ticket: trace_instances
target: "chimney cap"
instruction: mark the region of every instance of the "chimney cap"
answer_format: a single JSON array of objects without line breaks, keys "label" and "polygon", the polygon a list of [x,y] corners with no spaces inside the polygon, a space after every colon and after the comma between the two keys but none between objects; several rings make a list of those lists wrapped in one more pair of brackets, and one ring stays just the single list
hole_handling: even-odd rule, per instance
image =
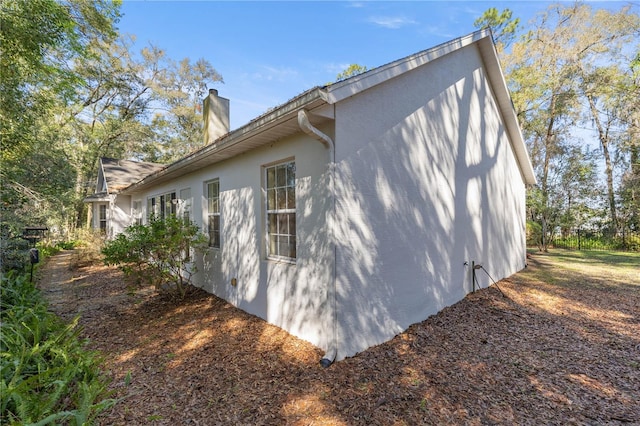
[{"label": "chimney cap", "polygon": [[216,89],[211,88],[210,90],[209,88],[209,94],[218,95],[218,90]]}]

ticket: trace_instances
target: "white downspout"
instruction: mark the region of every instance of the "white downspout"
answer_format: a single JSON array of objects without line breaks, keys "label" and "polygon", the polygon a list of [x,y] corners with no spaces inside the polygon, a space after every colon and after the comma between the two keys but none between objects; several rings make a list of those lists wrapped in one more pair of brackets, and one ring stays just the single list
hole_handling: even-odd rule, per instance
[{"label": "white downspout", "polygon": [[329,315],[332,321],[331,334],[329,341],[329,347],[319,363],[325,368],[330,366],[335,360],[337,356],[337,325],[336,292],[336,241],[333,234],[333,229],[335,225],[336,203],[335,186],[335,146],[333,140],[328,136],[313,126],[310,122],[306,111],[301,109],[298,113],[298,123],[300,127],[304,132],[325,145],[329,150],[330,163],[329,164],[329,189],[331,197],[331,215],[329,223],[330,225],[330,239],[333,245],[332,281],[327,288],[327,299],[329,310]]}]

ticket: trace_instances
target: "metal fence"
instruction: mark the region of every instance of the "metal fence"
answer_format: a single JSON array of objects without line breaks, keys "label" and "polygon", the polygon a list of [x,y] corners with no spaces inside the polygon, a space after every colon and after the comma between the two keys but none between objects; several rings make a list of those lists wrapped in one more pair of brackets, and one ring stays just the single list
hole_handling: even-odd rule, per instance
[{"label": "metal fence", "polygon": [[589,250],[618,251],[640,252],[640,234],[627,232],[613,237],[594,232],[578,230],[564,236],[559,235],[552,238],[550,246],[560,248],[575,250]]}]

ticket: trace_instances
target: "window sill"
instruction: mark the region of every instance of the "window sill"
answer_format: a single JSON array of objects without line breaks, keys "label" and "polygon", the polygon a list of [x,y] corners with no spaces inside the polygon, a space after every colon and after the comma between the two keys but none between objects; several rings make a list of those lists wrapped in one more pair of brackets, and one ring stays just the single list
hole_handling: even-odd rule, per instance
[{"label": "window sill", "polygon": [[287,264],[296,265],[297,261],[297,259],[287,258],[282,257],[268,256],[266,259],[267,262],[280,263]]}]

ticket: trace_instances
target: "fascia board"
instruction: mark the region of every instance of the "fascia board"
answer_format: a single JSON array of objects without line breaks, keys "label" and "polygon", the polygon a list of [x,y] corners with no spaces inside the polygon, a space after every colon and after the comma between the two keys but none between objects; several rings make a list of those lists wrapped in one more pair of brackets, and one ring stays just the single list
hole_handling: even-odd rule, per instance
[{"label": "fascia board", "polygon": [[196,162],[201,161],[208,157],[212,157],[216,154],[249,140],[254,137],[275,128],[295,116],[298,110],[305,108],[313,108],[324,103],[319,88],[313,88],[277,108],[258,117],[244,126],[225,135],[208,145],[182,158],[160,170],[123,189],[120,193],[129,194],[152,184],[169,175],[180,175],[180,170]]},{"label": "fascia board", "polygon": [[[109,192],[108,184],[104,170],[104,165],[102,159],[102,158],[99,159],[100,166],[96,184],[96,192],[100,192],[104,191]],[[99,188],[99,186],[102,181],[102,184],[103,188]]]},{"label": "fascia board", "polygon": [[491,37],[480,39],[477,45],[484,63],[491,86],[495,94],[499,109],[509,135],[513,150],[517,160],[524,180],[527,185],[535,185],[537,181],[516,114],[509,92],[504,74],[500,65],[496,49]]},{"label": "fascia board", "polygon": [[424,65],[448,54],[471,44],[485,37],[490,37],[491,33],[487,30],[480,30],[470,34],[450,41],[395,61],[337,83],[331,84],[324,89],[323,97],[328,103],[333,104],[345,99],[400,75]]}]

